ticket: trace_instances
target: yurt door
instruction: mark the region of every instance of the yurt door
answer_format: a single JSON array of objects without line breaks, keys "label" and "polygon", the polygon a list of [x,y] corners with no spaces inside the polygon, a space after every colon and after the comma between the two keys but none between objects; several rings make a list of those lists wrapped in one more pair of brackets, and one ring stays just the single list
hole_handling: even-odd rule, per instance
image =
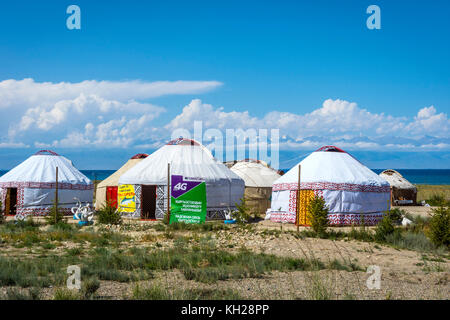
[{"label": "yurt door", "polygon": [[156,185],[142,185],[142,198],[141,205],[142,203],[141,218],[144,219],[156,219]]},{"label": "yurt door", "polygon": [[298,202],[299,206],[299,224],[302,225],[307,225],[307,226],[311,225],[311,223],[308,217],[308,207],[309,203],[314,196],[314,191],[312,190],[302,190],[304,189],[300,190],[300,198]]},{"label": "yurt door", "polygon": [[17,188],[8,188],[7,191],[5,205],[5,213],[9,215],[14,215],[16,214],[17,196]]},{"label": "yurt door", "polygon": [[118,195],[118,187],[116,186],[108,186],[106,191],[106,198],[107,202],[112,204],[113,207],[117,208],[118,201],[117,203]]}]

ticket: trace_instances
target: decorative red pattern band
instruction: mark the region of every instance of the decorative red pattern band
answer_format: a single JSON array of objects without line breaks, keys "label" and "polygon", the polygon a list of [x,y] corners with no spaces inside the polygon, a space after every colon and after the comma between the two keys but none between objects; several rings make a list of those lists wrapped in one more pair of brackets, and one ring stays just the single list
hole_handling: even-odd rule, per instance
[{"label": "decorative red pattern band", "polygon": [[46,155],[59,156],[59,154],[57,154],[57,153],[50,150],[41,150],[37,152],[33,155]]},{"label": "decorative red pattern band", "polygon": [[[383,213],[358,214],[344,213],[337,213],[335,214],[328,214],[328,221],[329,225],[334,226],[339,226],[360,225],[362,224],[370,226],[377,225],[382,218],[383,217]],[[270,213],[270,220],[275,222],[290,223],[295,223],[295,214],[281,211],[274,211]]]},{"label": "decorative red pattern band", "polygon": [[[307,190],[331,190],[344,191],[367,192],[378,192],[382,193],[386,192],[390,192],[390,186],[383,186],[365,185],[345,183],[319,182],[309,183],[311,182],[301,182],[300,189]],[[298,190],[298,183],[281,183],[279,184],[274,184],[272,189],[273,191],[294,190]]]},{"label": "decorative red pattern band", "polygon": [[[50,189],[56,189],[56,183],[31,182],[0,182],[0,188],[27,188]],[[87,185],[81,184],[58,183],[58,189],[81,190],[93,190],[94,186],[92,183]]]},{"label": "decorative red pattern band", "polygon": [[[30,215],[35,216],[44,216],[49,214],[51,209],[52,208],[47,208],[39,207],[41,208],[27,209],[18,209],[18,214],[20,214],[26,216]],[[68,216],[72,215],[71,208],[59,208],[59,211],[63,213],[63,215]]]}]

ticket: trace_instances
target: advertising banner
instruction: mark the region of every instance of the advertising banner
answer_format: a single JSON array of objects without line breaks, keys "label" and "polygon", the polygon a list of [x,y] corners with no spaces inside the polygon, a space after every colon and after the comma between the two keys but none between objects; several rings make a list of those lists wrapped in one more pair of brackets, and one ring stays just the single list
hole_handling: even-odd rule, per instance
[{"label": "advertising banner", "polygon": [[184,177],[180,175],[171,175],[171,200],[170,223],[176,222],[195,223],[204,223],[206,218],[206,209],[207,205],[206,200],[206,183],[199,179]]},{"label": "advertising banner", "polygon": [[134,185],[120,185],[118,188],[118,210],[121,212],[135,212],[136,210],[135,192]]}]

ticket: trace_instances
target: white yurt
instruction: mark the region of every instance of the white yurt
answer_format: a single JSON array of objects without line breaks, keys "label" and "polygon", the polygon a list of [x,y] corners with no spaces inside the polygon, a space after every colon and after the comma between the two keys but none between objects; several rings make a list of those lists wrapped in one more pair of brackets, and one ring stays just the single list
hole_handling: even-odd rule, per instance
[{"label": "white yurt", "polygon": [[392,196],[393,204],[400,205],[411,205],[416,204],[417,198],[417,187],[415,186],[406,179],[398,172],[392,169],[388,169],[379,174],[384,179],[390,184],[392,191]]},{"label": "white yurt", "polygon": [[244,195],[246,200],[246,203],[254,214],[263,214],[270,208],[272,192],[272,186],[275,181],[280,178],[280,174],[275,170],[271,168],[264,162],[260,160],[247,159],[235,163],[230,169],[245,181],[245,191]]},{"label": "white yurt", "polygon": [[0,197],[5,214],[38,215],[43,215],[47,214],[52,206],[55,199],[56,177],[56,168],[58,168],[58,201],[59,207],[64,214],[70,214],[70,210],[76,203],[74,196],[82,202],[92,203],[93,197],[93,184],[88,178],[75,168],[70,160],[51,151],[47,150],[41,150],[5,174],[0,179]]},{"label": "white yurt", "polygon": [[96,186],[95,201],[95,209],[98,210],[104,206],[109,201],[117,208],[118,193],[119,177],[140,162],[148,156],[147,154],[141,153],[133,156],[121,167],[111,175],[102,181]]},{"label": "white yurt", "polygon": [[225,213],[234,208],[243,196],[244,192],[244,181],[223,164],[215,159],[209,150],[194,140],[179,138],[168,143],[153,153],[122,175],[119,179],[119,189],[126,185],[129,194],[134,193],[133,199],[135,208],[129,212],[129,216],[147,219],[162,219],[167,209],[167,168],[169,163],[171,175],[182,175],[186,177],[203,179],[206,183],[207,201],[207,219],[221,219],[225,217]]},{"label": "white yurt", "polygon": [[[363,218],[365,225],[375,225],[382,217],[384,212],[390,209],[390,188],[389,183],[346,152],[334,146],[325,146],[315,151],[274,182],[271,207],[267,212],[266,218],[274,221],[295,223],[297,207],[299,203],[299,225],[310,225],[307,210],[309,200],[316,195],[323,196],[329,211],[328,217],[330,225],[344,225],[361,224]],[[298,165],[300,165],[300,192],[298,186]],[[296,198],[300,194],[300,199]]]}]

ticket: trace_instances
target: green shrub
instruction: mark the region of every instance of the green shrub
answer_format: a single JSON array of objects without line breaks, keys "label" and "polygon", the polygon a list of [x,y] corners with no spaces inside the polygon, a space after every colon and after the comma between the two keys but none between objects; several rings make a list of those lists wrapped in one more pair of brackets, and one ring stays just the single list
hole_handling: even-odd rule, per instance
[{"label": "green shrub", "polygon": [[311,223],[311,226],[313,230],[317,235],[321,236],[325,235],[328,224],[328,208],[326,207],[324,198],[320,196],[315,195],[308,205],[308,216]]},{"label": "green shrub", "polygon": [[211,289],[204,289],[198,288],[192,289],[190,288],[186,289],[176,288],[171,290],[158,284],[155,283],[146,288],[142,288],[137,284],[133,289],[132,299],[137,300],[237,300],[242,298],[237,292],[230,289],[223,290]]},{"label": "green shrub", "polygon": [[375,235],[375,239],[380,242],[384,242],[385,241],[387,236],[393,233],[395,229],[392,221],[388,214],[384,215],[382,220],[377,224]]},{"label": "green shrub", "polygon": [[233,218],[235,219],[237,223],[241,225],[250,221],[250,210],[246,203],[246,199],[244,197],[240,199],[240,203],[235,203],[237,210],[232,213]]},{"label": "green shrub", "polygon": [[49,230],[52,231],[71,232],[75,230],[75,226],[66,222],[67,221],[61,221],[57,223],[52,225]]},{"label": "green shrub", "polygon": [[395,208],[390,210],[386,213],[392,222],[397,224],[401,223],[402,220],[406,213],[403,209]]},{"label": "green shrub", "polygon": [[432,218],[430,220],[430,226],[429,235],[431,240],[436,247],[443,246],[450,246],[450,208],[441,206],[441,207],[434,209],[433,210]]},{"label": "green shrub", "polygon": [[61,289],[59,288],[55,290],[53,298],[55,300],[78,300],[81,298],[79,292],[74,290],[65,289]]},{"label": "green shrub", "polygon": [[429,229],[430,217],[425,217],[418,215],[412,215],[408,213],[404,216],[408,219],[412,221],[412,225],[409,225],[405,228],[409,231],[417,233],[423,233],[427,230]]},{"label": "green shrub", "polygon": [[57,224],[65,221],[64,215],[62,211],[57,207],[56,198],[53,202],[53,204],[49,212],[45,217],[46,222],[51,225]]},{"label": "green shrub", "polygon": [[395,231],[395,232],[386,236],[385,240],[386,242],[399,248],[424,252],[431,252],[435,251],[435,247],[431,241],[421,232],[415,232],[411,231],[399,232]]},{"label": "green shrub", "polygon": [[90,279],[83,280],[82,284],[81,293],[83,298],[86,299],[92,299],[95,295],[96,291],[100,288],[100,283],[98,279],[94,278],[90,278]]},{"label": "green shrub", "polygon": [[41,294],[40,289],[36,288],[30,288],[27,293],[27,291],[18,289],[19,288],[8,288],[6,291],[6,296],[5,294],[4,299],[9,300],[40,300],[41,296]]},{"label": "green shrub", "polygon": [[98,223],[103,224],[108,224],[117,225],[122,223],[122,219],[121,214],[113,205],[111,202],[107,202],[106,204],[101,207],[99,211],[96,212],[97,219]]},{"label": "green shrub", "polygon": [[430,205],[431,206],[446,206],[450,205],[450,201],[447,201],[444,195],[442,194],[433,194],[430,199],[426,200],[426,203]]}]

